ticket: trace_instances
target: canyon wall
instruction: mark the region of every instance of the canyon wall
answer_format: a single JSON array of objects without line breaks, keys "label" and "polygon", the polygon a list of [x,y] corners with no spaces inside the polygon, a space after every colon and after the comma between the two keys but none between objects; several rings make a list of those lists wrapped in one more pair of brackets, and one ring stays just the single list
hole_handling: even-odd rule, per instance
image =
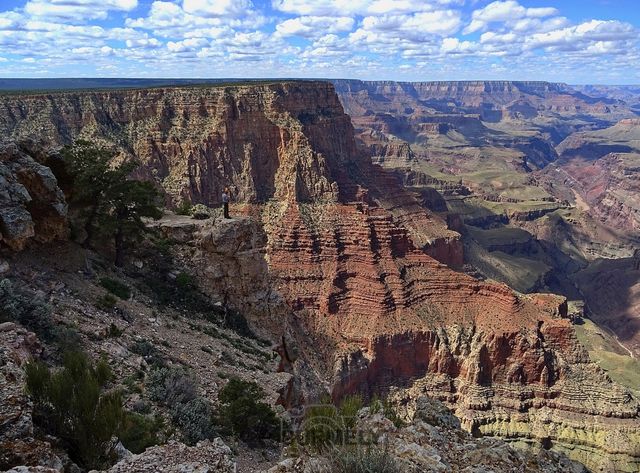
[{"label": "canyon wall", "polygon": [[[389,99],[391,104],[396,105],[422,104],[443,112],[462,111],[481,114],[487,122],[517,114],[530,117],[546,112],[607,114],[627,109],[626,104],[620,100],[588,96],[565,84],[536,81],[453,81],[407,82],[344,80],[333,80],[334,85],[349,114],[360,115],[367,98],[375,102],[383,97]],[[411,114],[412,110],[397,110]]]},{"label": "canyon wall", "polygon": [[[47,145],[59,146],[79,137],[122,148],[122,159],[135,158],[142,163],[138,176],[155,181],[173,204],[185,199],[216,205],[223,185],[233,186],[235,210],[253,223],[202,230],[191,238],[197,239],[193,262],[199,269],[204,290],[257,289],[255,297],[243,306],[252,322],[266,327],[272,338],[282,340],[283,368],[294,372],[300,379],[283,392],[282,403],[291,405],[329,390],[336,399],[355,390],[368,395],[396,388],[416,389],[445,401],[472,431],[558,446],[574,445],[579,453],[583,444],[622,471],[636,471],[640,457],[638,446],[639,403],[595,366],[576,342],[563,297],[548,295],[521,295],[500,283],[480,281],[451,269],[461,266],[463,258],[459,237],[439,216],[422,206],[421,200],[406,191],[393,173],[375,165],[356,145],[353,128],[330,84],[317,82],[286,82],[248,85],[4,96],[0,97],[0,134],[15,141],[36,135]],[[533,432],[527,417],[542,419]],[[613,436],[621,447],[611,452]]]}]

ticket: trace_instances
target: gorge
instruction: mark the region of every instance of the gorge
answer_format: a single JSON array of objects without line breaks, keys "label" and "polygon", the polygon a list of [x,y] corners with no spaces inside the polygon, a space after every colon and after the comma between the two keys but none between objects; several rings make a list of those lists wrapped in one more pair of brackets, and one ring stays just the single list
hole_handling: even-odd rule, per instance
[{"label": "gorge", "polygon": [[[596,128],[637,127],[624,101],[586,96],[566,86],[544,83],[364,83],[357,81],[267,81],[258,83],[9,94],[0,95],[0,135],[6,143],[0,153],[0,179],[9,192],[0,195],[0,243],[10,265],[21,268],[19,249],[34,257],[53,240],[66,240],[66,202],[55,180],[58,148],[81,138],[119,150],[118,160],[138,160],[135,177],[155,183],[170,210],[185,202],[217,207],[223,187],[232,188],[234,221],[162,220],[155,224],[172,242],[176,259],[189,268],[202,292],[244,314],[257,335],[278,345],[282,381],[273,394],[287,410],[315,400],[328,392],[335,400],[356,392],[367,398],[386,394],[410,413],[423,394],[444,402],[474,436],[499,436],[517,445],[552,448],[596,471],[634,472],[640,468],[640,404],[634,392],[613,379],[596,364],[578,339],[567,299],[588,288],[595,257],[610,255],[632,259],[638,225],[635,199],[638,171],[632,149],[611,149],[582,175],[573,154],[584,141],[598,139]],[[627,236],[592,239],[590,248],[576,237],[570,250],[544,245],[584,201],[600,228],[613,227]],[[513,275],[503,268],[514,254],[547,265],[533,276]],[[535,237],[515,249],[514,227]],[[556,272],[559,265],[583,265],[580,270]],[[628,285],[633,286],[637,269],[629,269]],[[633,304],[626,317],[639,320]],[[486,262],[492,254],[499,263]]]}]

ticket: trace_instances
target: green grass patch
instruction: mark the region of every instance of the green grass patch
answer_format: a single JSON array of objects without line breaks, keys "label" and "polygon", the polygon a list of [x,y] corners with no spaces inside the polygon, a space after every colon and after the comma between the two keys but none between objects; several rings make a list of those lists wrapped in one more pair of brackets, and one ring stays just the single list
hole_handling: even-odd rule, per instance
[{"label": "green grass patch", "polygon": [[629,388],[634,391],[636,395],[640,395],[640,360],[630,357],[628,353],[620,346],[612,335],[607,331],[599,327],[589,319],[584,319],[584,324],[575,326],[578,339],[587,350],[591,359],[610,375],[613,380]]}]

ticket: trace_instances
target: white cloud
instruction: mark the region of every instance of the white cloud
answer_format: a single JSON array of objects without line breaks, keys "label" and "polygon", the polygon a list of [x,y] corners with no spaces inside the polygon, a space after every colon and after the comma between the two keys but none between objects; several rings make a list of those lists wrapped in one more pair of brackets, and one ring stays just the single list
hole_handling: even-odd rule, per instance
[{"label": "white cloud", "polygon": [[335,33],[351,31],[355,23],[354,19],[349,17],[339,17],[303,16],[292,19],[289,19],[276,25],[276,30],[279,35],[284,37],[291,36],[316,37],[329,33]]},{"label": "white cloud", "polygon": [[245,13],[253,9],[253,5],[250,0],[183,0],[183,8],[186,13],[207,18],[230,17],[237,17],[244,16]]},{"label": "white cloud", "polygon": [[338,14],[345,16],[361,15],[400,14],[412,13],[435,10],[442,6],[463,4],[465,0],[432,0],[428,1],[420,0],[272,0],[272,5],[275,10],[291,14],[317,16],[334,16]]},{"label": "white cloud", "polygon": [[463,30],[466,35],[477,31],[486,29],[490,23],[499,22],[512,22],[524,18],[539,18],[551,16],[558,14],[558,10],[554,8],[526,8],[521,5],[515,0],[508,0],[504,1],[496,1],[491,3],[482,9],[476,10],[472,13],[472,22]]},{"label": "white cloud", "polygon": [[160,47],[164,44],[156,38],[139,38],[137,39],[127,39],[125,45],[126,43],[127,48],[136,48],[151,49],[155,49]]},{"label": "white cloud", "polygon": [[388,32],[394,31],[412,38],[418,38],[423,35],[437,35],[442,36],[456,33],[461,24],[461,20],[460,13],[455,10],[437,10],[439,11],[417,13],[413,15],[377,16],[370,16],[363,19],[362,24],[362,28],[369,31]]},{"label": "white cloud", "polygon": [[173,53],[195,52],[200,50],[202,48],[209,45],[209,41],[203,38],[192,38],[181,41],[175,42],[167,42],[167,48]]},{"label": "white cloud", "polygon": [[360,12],[366,11],[371,2],[367,0],[352,0],[348,1],[340,0],[273,0],[272,5],[274,9],[287,13],[301,15],[324,16],[330,16],[335,15],[337,11],[342,15],[351,15]]},{"label": "white cloud", "polygon": [[[173,2],[157,0],[153,2],[147,16],[133,19],[129,17],[124,23],[131,28],[139,28],[152,31],[154,35],[170,38],[183,37],[209,37],[216,38],[224,35],[228,36],[233,34],[235,29],[256,29],[265,24],[268,20],[254,9],[245,10],[242,15],[238,16],[238,12],[234,10],[235,6],[243,4],[250,5],[250,3],[239,1],[227,9],[221,8],[230,2],[222,2],[223,6],[217,6],[215,10],[206,10],[204,4],[188,4],[191,13],[186,11],[179,5]],[[230,16],[222,16],[224,12]]]},{"label": "white cloud", "polygon": [[[33,75],[45,70],[77,74],[87,71],[126,75],[173,76],[176,72],[204,76],[212,74],[263,76],[404,77],[462,78],[507,76],[514,71],[533,76],[578,73],[585,70],[610,76],[635,67],[640,60],[637,28],[624,22],[595,20],[574,24],[553,7],[528,8],[516,0],[429,0],[271,0],[272,11],[259,0],[20,0],[26,7],[0,12],[0,51],[12,53],[10,58],[0,61],[6,74]],[[472,13],[461,7],[480,4]],[[479,33],[479,38],[461,35],[462,28],[464,33]]]},{"label": "white cloud", "polygon": [[441,51],[446,54],[458,54],[469,53],[474,52],[477,48],[477,44],[469,41],[461,41],[457,38],[444,38],[441,47]]},{"label": "white cloud", "polygon": [[130,11],[137,7],[139,0],[29,0],[26,4],[24,9],[27,14],[34,16],[56,18],[72,20],[89,19],[103,19],[107,17],[109,11]]},{"label": "white cloud", "polygon": [[[525,46],[530,49],[545,48],[554,48],[564,50],[576,50],[594,45],[591,43],[602,42],[616,42],[637,39],[638,33],[636,29],[630,24],[612,20],[607,21],[597,20],[592,20],[575,26],[559,29],[543,33],[539,33],[532,35],[526,39]],[[614,50],[610,45],[607,49]]]}]

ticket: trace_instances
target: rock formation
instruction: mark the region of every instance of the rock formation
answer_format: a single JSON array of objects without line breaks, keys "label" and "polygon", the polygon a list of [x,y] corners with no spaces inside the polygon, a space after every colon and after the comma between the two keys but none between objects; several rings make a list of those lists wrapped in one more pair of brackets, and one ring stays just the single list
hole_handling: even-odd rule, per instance
[{"label": "rock formation", "polygon": [[[477,439],[460,429],[460,423],[444,405],[438,401],[422,396],[415,401],[416,407],[406,425],[398,427],[381,413],[372,413],[369,408],[362,409],[358,414],[355,429],[359,438],[365,438],[373,445],[386,452],[403,471],[438,472],[459,472],[482,471],[502,472],[525,471],[529,472],[586,473],[584,467],[570,461],[565,457],[556,453],[543,450],[536,452],[518,451],[499,439],[482,438]],[[295,458],[288,458],[272,468],[266,473],[285,473],[323,471],[328,458],[318,455],[303,454]]]},{"label": "rock formation", "polygon": [[64,197],[50,168],[39,163],[16,145],[0,147],[0,245],[5,245],[14,250],[22,250],[31,239],[42,243],[66,237],[67,231],[67,205]]},{"label": "rock formation", "polygon": [[151,447],[141,454],[128,457],[107,470],[108,473],[123,473],[135,471],[141,473],[147,472],[151,473],[159,471],[187,473],[213,472],[226,473],[234,473],[236,469],[231,450],[219,437],[211,441],[202,441],[191,447],[175,441],[170,442],[164,445]]},{"label": "rock formation", "polygon": [[467,113],[479,113],[485,121],[493,121],[508,116],[524,115],[528,118],[546,112],[604,114],[612,113],[628,107],[621,100],[589,97],[564,84],[535,81],[469,81],[405,82],[343,80],[333,80],[338,93],[344,101],[347,113],[359,116],[365,96],[376,101],[376,96],[393,97],[392,104],[405,107],[395,111],[413,113],[410,108],[420,101],[441,112],[457,112],[463,110]]},{"label": "rock formation", "polygon": [[34,431],[32,416],[32,404],[24,390],[24,383],[25,375],[23,369],[25,363],[42,352],[42,347],[34,334],[18,327],[10,322],[0,323],[0,470],[4,471],[15,465],[37,465],[50,471],[56,472],[61,470],[70,461],[60,449],[53,447],[49,441],[38,437]]},{"label": "rock formation", "polygon": [[285,341],[280,353],[298,352],[282,365],[297,375],[282,393],[285,406],[309,399],[327,389],[336,398],[357,390],[369,395],[396,387],[417,389],[447,402],[470,430],[559,447],[583,461],[592,461],[581,452],[599,452],[621,471],[635,471],[638,465],[638,402],[591,363],[576,340],[562,296],[518,294],[502,283],[482,282],[451,269],[461,267],[463,258],[459,234],[447,228],[445,220],[422,205],[421,199],[406,191],[395,174],[371,163],[370,157],[357,148],[352,125],[330,84],[315,82],[287,82],[271,84],[5,96],[0,98],[0,132],[14,140],[38,132],[44,139],[59,145],[80,137],[121,147],[125,158],[134,157],[143,164],[138,176],[153,180],[165,190],[168,202],[176,204],[185,199],[210,205],[218,203],[221,186],[234,186],[234,210],[254,220],[186,231],[185,241],[192,247],[183,255],[199,269],[201,288],[223,294],[240,289],[233,302],[275,339]]}]

